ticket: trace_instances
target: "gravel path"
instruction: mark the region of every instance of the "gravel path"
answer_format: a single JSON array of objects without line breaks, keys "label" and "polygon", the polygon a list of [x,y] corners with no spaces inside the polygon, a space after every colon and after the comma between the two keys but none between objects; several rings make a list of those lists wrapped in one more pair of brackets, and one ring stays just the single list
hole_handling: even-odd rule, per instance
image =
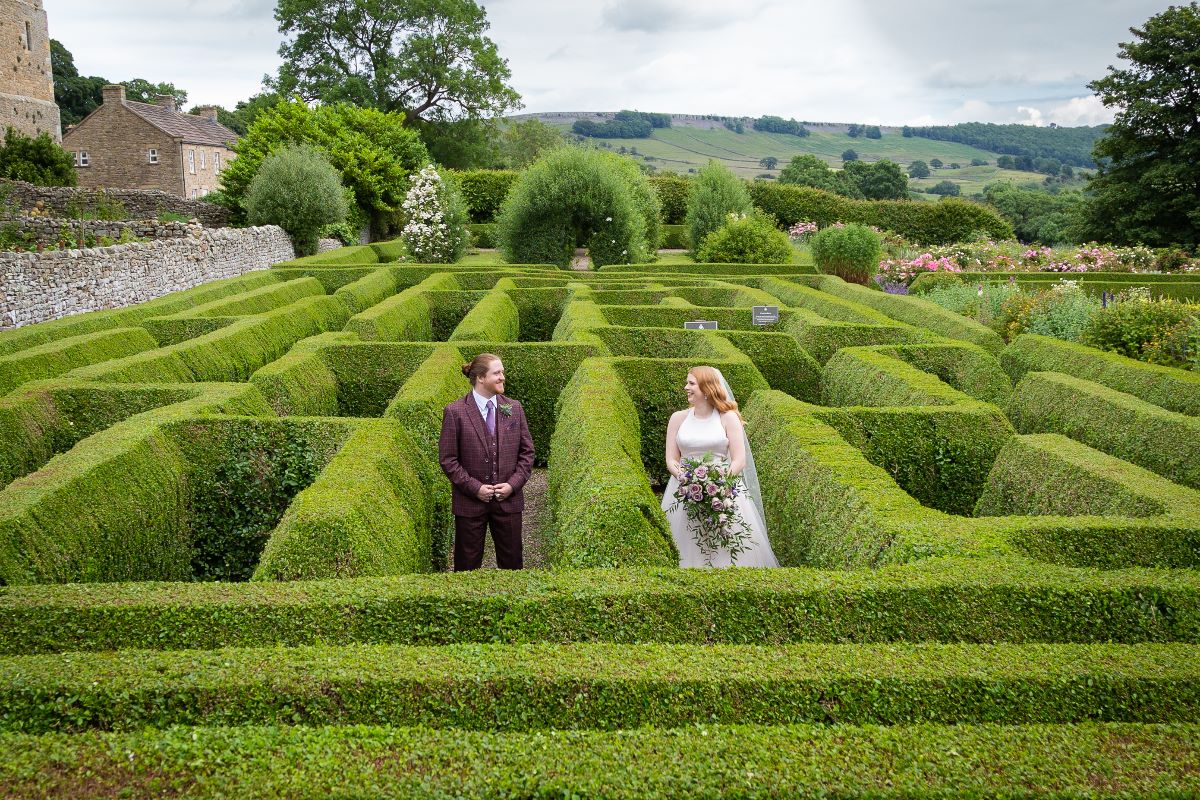
[{"label": "gravel path", "polygon": [[[543,533],[550,525],[550,511],[546,502],[547,472],[546,468],[535,468],[524,487],[525,507],[523,515],[523,559],[525,569],[538,569],[545,568],[545,556],[543,550]],[[489,533],[485,540],[483,563],[483,569],[496,569],[494,546]]]}]

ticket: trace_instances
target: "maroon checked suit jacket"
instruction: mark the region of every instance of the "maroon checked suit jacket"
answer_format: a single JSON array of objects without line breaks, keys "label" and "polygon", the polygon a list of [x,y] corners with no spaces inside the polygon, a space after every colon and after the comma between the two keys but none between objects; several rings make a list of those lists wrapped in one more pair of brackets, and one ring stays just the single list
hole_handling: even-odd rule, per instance
[{"label": "maroon checked suit jacket", "polygon": [[[523,487],[530,475],[534,461],[534,448],[522,406],[516,401],[501,395],[495,397],[497,405],[495,415],[498,438],[498,466],[491,463],[492,451],[484,421],[471,393],[445,407],[439,444],[439,461],[453,488],[452,511],[456,516],[479,516],[496,507],[505,514],[524,510]],[[476,496],[480,486],[488,483],[509,483],[514,492],[504,501],[482,501]],[[510,416],[505,416],[498,407],[510,403],[513,411]]]}]

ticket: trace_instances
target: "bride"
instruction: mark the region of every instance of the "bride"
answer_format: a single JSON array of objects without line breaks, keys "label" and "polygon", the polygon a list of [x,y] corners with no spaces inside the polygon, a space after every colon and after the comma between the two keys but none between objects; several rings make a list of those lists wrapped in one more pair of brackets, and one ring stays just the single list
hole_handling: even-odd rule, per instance
[{"label": "bride", "polygon": [[[742,419],[728,384],[720,372],[713,367],[701,366],[690,369],[685,387],[689,408],[673,413],[669,423],[666,438],[666,465],[672,476],[666,488],[662,503],[679,553],[681,567],[730,566],[777,567],[778,563],[768,540],[756,474]],[[702,456],[707,453],[727,461],[732,475],[742,475],[747,490],[736,497],[736,512],[749,528],[750,537],[745,549],[737,555],[736,565],[728,550],[723,549],[706,556],[695,540],[685,509],[680,505],[671,510],[682,471],[681,458]]]}]

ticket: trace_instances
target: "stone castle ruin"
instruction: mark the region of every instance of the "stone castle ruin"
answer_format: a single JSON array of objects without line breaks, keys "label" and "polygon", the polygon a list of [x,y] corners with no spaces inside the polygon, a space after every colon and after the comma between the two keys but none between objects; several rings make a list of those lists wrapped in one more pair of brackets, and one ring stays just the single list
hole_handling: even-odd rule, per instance
[{"label": "stone castle ruin", "polygon": [[41,0],[0,0],[0,82],[0,134],[10,126],[32,137],[46,131],[56,142],[61,140],[59,109],[55,103],[47,14]]}]

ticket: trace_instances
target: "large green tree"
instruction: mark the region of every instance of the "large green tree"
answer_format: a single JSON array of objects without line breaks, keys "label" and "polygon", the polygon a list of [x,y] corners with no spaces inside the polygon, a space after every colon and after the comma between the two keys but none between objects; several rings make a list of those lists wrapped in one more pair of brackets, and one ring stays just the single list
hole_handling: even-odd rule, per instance
[{"label": "large green tree", "polygon": [[794,157],[782,170],[778,179],[780,183],[817,188],[856,199],[863,199],[863,193],[844,171],[834,171],[824,161],[812,154],[803,154]]},{"label": "large green tree", "polygon": [[428,154],[414,129],[404,126],[403,116],[345,104],[322,105],[314,109],[299,101],[281,103],[272,109],[260,114],[234,148],[237,155],[221,173],[222,189],[235,209],[243,210],[250,184],[265,158],[286,145],[308,144],[323,154],[340,174],[342,184],[353,193],[355,206],[369,220],[376,236],[385,235],[394,227],[409,184],[409,176],[430,161]]},{"label": "large green tree", "polygon": [[278,51],[285,61],[275,88],[285,94],[295,90],[302,98],[327,102],[343,101],[384,111],[403,113],[407,122],[496,117],[520,106],[519,94],[507,84],[511,74],[507,64],[486,32],[490,26],[483,9],[472,0],[278,0],[275,16],[286,39]]},{"label": "large green tree", "polygon": [[865,199],[874,200],[907,199],[908,195],[908,177],[898,163],[886,159],[869,163],[857,160],[849,161],[844,164],[843,173],[854,184]]},{"label": "large green tree", "polygon": [[1130,28],[1134,41],[1119,44],[1119,56],[1129,64],[1121,68],[1110,66],[1108,75],[1089,84],[1106,106],[1117,109],[1114,123],[1096,144],[1094,154],[1100,170],[1089,186],[1088,233],[1094,237],[1118,243],[1141,243],[1156,246],[1200,244],[1200,100],[1200,8],[1195,1],[1183,6],[1173,6],[1148,20],[1142,28]]}]

